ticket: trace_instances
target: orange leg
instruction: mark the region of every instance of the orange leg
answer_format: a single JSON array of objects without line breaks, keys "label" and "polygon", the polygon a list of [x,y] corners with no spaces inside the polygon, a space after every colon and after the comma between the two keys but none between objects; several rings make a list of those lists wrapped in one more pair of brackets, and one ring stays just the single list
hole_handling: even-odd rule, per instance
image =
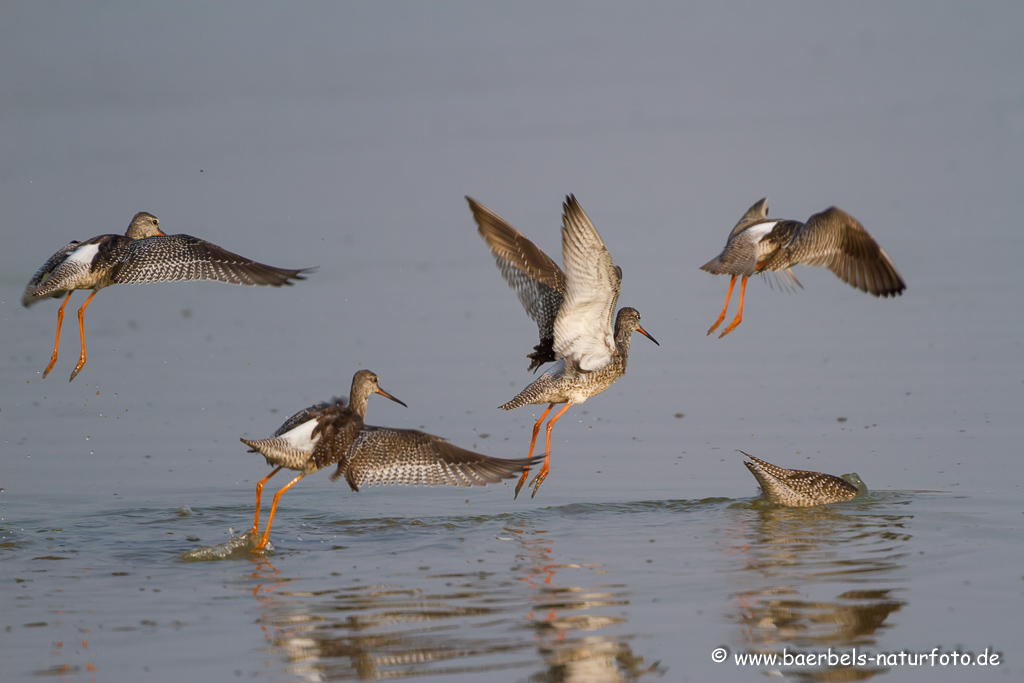
[{"label": "orange leg", "polygon": [[258,523],[260,511],[260,504],[262,491],[266,482],[283,468],[283,466],[278,466],[268,475],[258,482],[256,488],[257,492],[257,496],[254,521],[250,538],[255,538],[258,532]]},{"label": "orange leg", "polygon": [[546,429],[546,452],[544,464],[531,483],[533,490],[531,497],[534,498],[540,486],[546,478],[549,470],[550,447],[551,433],[555,422],[574,404],[570,403],[566,403],[564,407],[548,422]]},{"label": "orange leg", "polygon": [[267,523],[264,534],[258,544],[253,547],[253,550],[258,550],[264,548],[267,544],[269,540],[269,533],[276,510],[280,499],[283,493],[289,489],[304,477],[306,474],[301,474],[279,490],[277,494],[275,495],[270,513],[268,517]]},{"label": "orange leg", "polygon": [[[529,452],[528,458],[532,458],[535,443],[542,423],[555,404],[551,403],[535,424]],[[514,498],[517,498],[519,493],[527,478],[529,471],[529,466],[525,467],[521,477],[516,486]]]},{"label": "orange leg", "polygon": [[80,358],[75,368],[70,377],[69,382],[73,380],[81,370],[87,359],[84,335],[84,313],[86,308],[96,294],[98,290],[93,290],[82,306],[78,311],[78,315],[80,327],[81,347],[81,353]]},{"label": "orange leg", "polygon": [[742,319],[743,307],[745,295],[745,289],[747,282],[749,276],[743,276],[741,286],[740,301],[737,316],[723,332],[719,338],[723,337],[729,333],[739,325]]},{"label": "orange leg", "polygon": [[726,315],[727,309],[736,280],[737,276],[733,275],[731,278],[726,300],[722,311],[719,317],[707,332],[707,335],[712,334],[723,321]]},{"label": "orange leg", "polygon": [[41,376],[45,378],[54,366],[58,357],[59,341],[64,314],[64,309],[74,290],[68,292],[58,312],[58,326],[56,336],[54,351],[49,364]]}]

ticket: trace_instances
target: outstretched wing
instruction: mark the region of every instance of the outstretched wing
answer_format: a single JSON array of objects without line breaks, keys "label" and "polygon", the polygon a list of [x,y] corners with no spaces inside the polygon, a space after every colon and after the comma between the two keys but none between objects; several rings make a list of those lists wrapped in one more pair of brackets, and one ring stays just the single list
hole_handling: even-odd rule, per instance
[{"label": "outstretched wing", "polygon": [[556,358],[553,349],[554,335],[553,328],[555,319],[562,304],[565,290],[565,275],[559,266],[530,240],[494,212],[471,198],[466,197],[481,235],[490,248],[501,273],[509,285],[516,293],[525,310],[538,326],[540,342],[529,356],[532,360],[530,371]]},{"label": "outstretched wing", "polygon": [[506,459],[487,456],[458,447],[439,437],[419,431],[364,426],[349,450],[349,458],[340,464],[332,479],[343,474],[353,491],[364,485],[445,485],[465,487],[493,483],[519,475],[527,465],[531,463],[529,459]]},{"label": "outstretched wing", "polygon": [[282,269],[257,262],[233,253],[213,244],[192,236],[182,234],[155,236],[132,241],[111,271],[112,281],[118,284],[131,284],[172,281],[209,280],[248,286],[261,285],[279,286],[292,284],[291,280],[300,280],[316,268],[296,269]]},{"label": "outstretched wing", "polygon": [[554,350],[557,358],[563,358],[585,371],[600,369],[610,362],[615,351],[613,321],[621,279],[621,270],[615,266],[600,236],[574,196],[569,195],[563,205],[562,249],[566,275],[565,300],[554,323]]},{"label": "outstretched wing", "polygon": [[[845,282],[865,292],[884,297],[899,295],[907,287],[891,260],[885,252],[857,220],[837,207],[832,207],[810,217],[803,227],[796,231],[785,248],[780,251],[771,261],[786,259],[790,265],[799,263],[815,266],[824,265]],[[765,264],[765,269],[775,269],[773,261]]]}]

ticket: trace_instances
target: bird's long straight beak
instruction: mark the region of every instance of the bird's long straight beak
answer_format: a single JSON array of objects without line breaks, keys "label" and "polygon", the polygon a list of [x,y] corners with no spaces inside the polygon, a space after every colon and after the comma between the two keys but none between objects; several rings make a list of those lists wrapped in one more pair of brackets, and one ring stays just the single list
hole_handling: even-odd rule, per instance
[{"label": "bird's long straight beak", "polygon": [[409,407],[404,402],[397,398],[391,395],[378,387],[374,390],[379,394],[405,407]]},{"label": "bird's long straight beak", "polygon": [[641,327],[637,325],[637,331],[645,336],[657,345],[660,346],[660,343],[652,336]]}]

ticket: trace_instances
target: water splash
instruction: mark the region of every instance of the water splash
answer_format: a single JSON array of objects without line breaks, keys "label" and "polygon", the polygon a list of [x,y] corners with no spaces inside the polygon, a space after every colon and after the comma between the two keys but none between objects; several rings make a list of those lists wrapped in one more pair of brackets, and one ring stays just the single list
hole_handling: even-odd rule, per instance
[{"label": "water splash", "polygon": [[[179,560],[183,562],[201,562],[234,559],[251,559],[253,551],[254,541],[250,530],[237,536],[232,533],[231,537],[224,543],[213,546],[203,546],[181,553]],[[267,546],[261,550],[260,554],[273,553],[273,544],[268,541]]]}]

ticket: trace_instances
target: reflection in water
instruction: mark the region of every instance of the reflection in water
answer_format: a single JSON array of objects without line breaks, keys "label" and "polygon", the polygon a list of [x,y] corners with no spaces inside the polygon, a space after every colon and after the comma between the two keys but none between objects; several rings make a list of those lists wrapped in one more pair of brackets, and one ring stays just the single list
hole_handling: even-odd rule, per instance
[{"label": "reflection in water", "polygon": [[[267,558],[253,557],[253,594],[261,604],[259,622],[271,651],[285,659],[285,673],[311,680],[339,680],[462,675],[509,670],[508,680],[524,679],[523,670],[537,664],[539,654],[546,668],[527,677],[533,681],[633,681],[649,670],[629,646],[634,635],[620,635],[629,603],[626,585],[605,582],[584,586],[563,584],[568,574],[574,582],[603,573],[600,564],[558,563],[550,539],[528,522],[506,520],[501,535],[509,550],[509,571],[492,572],[428,573],[388,571],[373,585],[349,585],[323,589],[324,577],[312,581],[320,590],[302,590],[310,582],[285,576]],[[616,634],[601,633],[614,628]]]},{"label": "reflection in water", "polygon": [[276,583],[256,588],[256,597],[266,604],[259,622],[271,644],[286,656],[288,673],[314,680],[374,679],[429,674],[454,674],[505,668],[518,665],[506,655],[524,650],[523,644],[488,636],[492,620],[499,617],[507,597],[496,595],[488,596],[485,587],[489,577],[485,572],[469,574],[427,577],[441,580],[438,591],[385,583],[309,593],[288,588],[290,581],[268,574]]},{"label": "reflection in water", "polygon": [[[742,646],[749,653],[820,653],[829,650],[847,652],[854,647],[870,649],[877,641],[878,632],[893,626],[889,617],[907,603],[895,596],[903,590],[905,564],[901,560],[908,552],[907,544],[911,537],[906,529],[913,515],[877,512],[879,508],[910,504],[908,500],[879,501],[875,498],[828,508],[784,508],[768,504],[745,506],[745,512],[738,511],[733,523],[742,523],[743,529],[733,529],[731,552],[737,552],[743,563],[737,576],[747,586],[734,595],[739,607],[733,618],[742,625]],[[786,676],[807,680],[862,680],[887,669],[861,666],[837,667],[817,666],[786,669]]]},{"label": "reflection in water", "polygon": [[623,584],[603,583],[586,588],[577,586],[563,586],[555,579],[560,571],[565,579],[566,570],[589,570],[593,573],[601,573],[600,564],[560,564],[555,561],[552,539],[526,521],[505,526],[505,531],[515,535],[522,548],[518,572],[522,573],[521,580],[530,590],[529,601],[531,608],[527,616],[535,631],[535,641],[546,666],[544,670],[530,676],[529,680],[550,682],[575,681],[602,682],[638,680],[642,674],[656,670],[657,665],[645,669],[643,658],[634,654],[629,644],[633,636],[596,635],[601,629],[626,624],[626,617],[591,613],[594,609],[607,612],[609,608],[620,608],[629,604],[627,587]]}]

